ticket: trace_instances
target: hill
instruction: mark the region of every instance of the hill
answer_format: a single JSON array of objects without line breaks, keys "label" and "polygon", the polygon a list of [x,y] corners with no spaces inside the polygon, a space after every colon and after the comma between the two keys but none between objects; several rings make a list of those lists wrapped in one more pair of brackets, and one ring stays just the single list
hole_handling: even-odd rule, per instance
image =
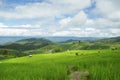
[{"label": "hill", "polygon": [[76,40],[71,39],[61,42],[58,43],[70,43],[75,42],[79,42],[81,40]]},{"label": "hill", "polygon": [[25,56],[26,54],[20,51],[9,49],[0,49],[0,60],[5,59],[18,57]]},{"label": "hill", "polygon": [[[42,38],[32,38],[19,40],[15,42],[3,45],[0,45],[0,48],[3,49],[10,49],[15,50],[19,52],[23,52],[18,54],[22,56],[30,54],[36,54],[51,53],[61,52],[71,50],[96,50],[107,49],[120,50],[120,37],[115,37],[113,38],[109,38],[93,41],[84,41],[70,40],[72,39],[65,41],[65,42],[61,44],[62,43],[55,43],[49,40]],[[16,55],[18,55],[17,53]]]},{"label": "hill", "polygon": [[[42,54],[34,55],[31,57],[26,56],[26,57],[17,58],[0,61],[0,80],[69,80],[68,66],[74,66],[76,67],[78,71],[88,71],[90,74],[90,79],[93,80],[120,80],[120,71],[119,69],[120,65],[119,60],[120,62],[120,57],[119,50],[114,51],[110,50],[75,50],[73,51],[69,51],[61,53],[49,54]],[[78,53],[78,56],[74,55],[77,53]]]},{"label": "hill", "polygon": [[99,40],[93,41],[83,41],[71,40],[71,39],[66,41],[61,44],[54,44],[46,46],[43,47],[38,49],[27,51],[25,52],[27,53],[31,53],[35,54],[42,53],[50,53],[61,52],[69,50],[96,50],[107,49],[111,49],[116,50],[116,49],[120,50],[120,37],[115,37],[113,38],[107,38]]},{"label": "hill", "polygon": [[30,38],[28,39],[24,39],[16,41],[16,43],[24,44],[27,43],[40,43],[38,44],[43,43],[47,43],[45,44],[49,43],[47,44],[52,43],[52,41],[42,38]]},{"label": "hill", "polygon": [[114,37],[110,38],[107,38],[96,41],[99,42],[111,44],[120,43],[120,37]]},{"label": "hill", "polygon": [[5,49],[3,48],[9,49],[20,50],[24,51],[25,50],[31,50],[39,48],[46,46],[50,44],[54,44],[49,40],[41,38],[31,38],[29,39],[25,39],[17,41],[16,42],[3,45],[0,46],[0,48],[1,48]]},{"label": "hill", "polygon": [[15,42],[22,39],[26,39],[26,37],[18,36],[20,37],[14,36],[0,36],[0,44],[11,43],[11,42]]},{"label": "hill", "polygon": [[50,36],[46,37],[48,36],[41,37],[43,36],[0,36],[0,44],[11,43],[11,42],[15,42],[19,40],[33,38],[44,38],[56,43],[58,43],[66,41],[71,39],[74,40],[86,41],[90,41],[102,39],[102,37],[79,37],[65,36],[53,36],[55,37]]},{"label": "hill", "polygon": [[49,40],[50,40],[54,42],[59,43],[65,42],[70,40],[81,41],[93,41],[101,39],[103,39],[103,37],[82,37],[68,36],[59,36],[61,37],[57,36],[53,36],[55,37],[42,37]]}]

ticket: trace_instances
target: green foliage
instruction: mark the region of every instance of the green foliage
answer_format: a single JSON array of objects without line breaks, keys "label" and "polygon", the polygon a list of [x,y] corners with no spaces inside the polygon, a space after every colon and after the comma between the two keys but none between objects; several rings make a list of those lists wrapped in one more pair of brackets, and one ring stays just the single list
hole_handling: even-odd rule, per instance
[{"label": "green foliage", "polygon": [[13,50],[9,49],[0,49],[0,60],[5,59],[17,57],[25,56],[26,54],[20,51]]},{"label": "green foliage", "polygon": [[[105,49],[109,49],[120,50],[120,43],[119,39],[120,37],[115,37],[117,38],[112,38],[104,39],[96,41],[88,42],[87,40],[86,42],[80,41],[77,40],[77,42],[73,42],[76,40],[68,40],[67,43],[62,44],[54,43],[46,39],[40,38],[33,38],[20,40],[14,43],[3,45],[0,46],[0,48],[5,49],[11,49],[19,51],[17,52],[25,53],[26,55],[33,54],[48,53],[63,52],[63,51],[72,50],[92,50]],[[16,56],[20,55],[20,54],[16,54]],[[5,52],[4,54],[6,54]],[[23,55],[25,54],[22,54]]]},{"label": "green foliage", "polygon": [[0,48],[3,48],[4,50],[4,48],[18,50],[23,51],[28,50],[32,50],[40,48],[46,46],[50,44],[54,44],[50,41],[42,38],[38,39],[34,38],[29,38],[31,39],[26,39],[18,41],[17,42],[5,45],[1,45]]},{"label": "green foliage", "polygon": [[107,38],[100,40],[96,41],[98,42],[111,44],[120,43],[120,37],[115,37],[111,38]]},{"label": "green foliage", "polygon": [[[43,54],[33,55],[33,57],[27,57],[29,56],[18,58],[1,61],[3,63],[0,63],[0,80],[67,80],[68,75],[67,74],[67,66],[74,66],[78,67],[78,70],[81,71],[89,71],[91,80],[120,80],[120,69],[119,71],[120,63],[120,50],[83,50],[76,50],[72,51],[69,51],[61,53],[53,54]],[[80,56],[76,56],[75,53],[78,53],[79,55]],[[100,52],[100,53],[97,52],[101,51]]]}]

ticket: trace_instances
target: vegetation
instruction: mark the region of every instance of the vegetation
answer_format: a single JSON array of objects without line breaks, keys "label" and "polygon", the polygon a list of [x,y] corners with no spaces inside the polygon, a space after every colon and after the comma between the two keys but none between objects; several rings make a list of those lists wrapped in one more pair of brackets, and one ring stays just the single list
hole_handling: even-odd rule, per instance
[{"label": "vegetation", "polygon": [[3,48],[11,49],[24,51],[27,50],[31,50],[39,48],[46,46],[50,44],[54,44],[52,42],[46,39],[40,38],[41,39],[33,38],[29,38],[31,39],[26,39],[20,40],[16,42],[3,45],[0,46],[0,48],[1,48],[5,49]]},{"label": "vegetation", "polygon": [[[98,50],[104,49],[119,50],[120,50],[120,37],[116,37],[114,38],[110,38],[94,41],[81,41],[75,40],[69,39],[71,40],[64,41],[64,43],[54,43],[51,41],[46,39],[40,38],[33,38],[20,40],[15,42],[2,45],[0,45],[1,50],[0,49],[0,54],[1,52],[3,53],[4,49],[6,49],[8,53],[14,54],[9,51],[10,50],[11,50],[16,54],[12,55],[12,57],[16,57],[23,56],[31,54],[36,54],[51,53],[62,52],[70,50],[96,50],[100,49]],[[10,56],[11,58],[11,55],[2,54],[0,58],[0,59],[4,59],[9,57]],[[3,51],[1,51],[2,49]]]},{"label": "vegetation", "polygon": [[[120,71],[119,69],[120,65],[119,60],[120,62],[120,41],[119,39],[120,37],[116,37],[116,38],[105,39],[94,41],[81,41],[69,40],[64,43],[60,44],[61,43],[54,43],[46,39],[41,38],[39,39],[33,38],[20,40],[13,43],[6,44],[2,45],[0,45],[0,80],[69,80],[68,77],[69,76],[67,73],[67,66],[73,66],[78,67],[78,71],[88,72],[91,80],[120,80]],[[5,59],[7,60],[2,60]]]},{"label": "vegetation", "polygon": [[23,52],[9,49],[0,49],[0,60],[5,59],[18,57],[26,56],[28,54],[23,53]]},{"label": "vegetation", "polygon": [[[0,66],[0,80],[67,80],[68,75],[67,74],[67,66],[74,66],[78,67],[78,70],[81,71],[88,71],[90,74],[90,79],[93,80],[120,80],[120,69],[119,71],[120,63],[120,53],[119,55],[120,50],[75,50],[73,51],[69,51],[61,53],[53,54],[40,54],[34,55],[31,57],[26,56],[26,57],[17,58],[6,60],[1,61]],[[76,53],[78,53],[78,54],[76,57]]]}]

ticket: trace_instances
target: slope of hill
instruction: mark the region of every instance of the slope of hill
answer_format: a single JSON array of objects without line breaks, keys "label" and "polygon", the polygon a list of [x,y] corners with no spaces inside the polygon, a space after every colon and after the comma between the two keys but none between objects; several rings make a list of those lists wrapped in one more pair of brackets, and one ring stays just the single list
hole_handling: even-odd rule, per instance
[{"label": "slope of hill", "polygon": [[[54,54],[42,54],[34,55],[31,57],[27,57],[29,56],[18,58],[10,59],[2,61],[0,61],[0,80],[71,80],[67,78],[69,77],[69,75],[67,71],[68,71],[67,65],[68,66],[73,66],[77,67],[79,71],[88,71],[90,74],[90,80],[120,80],[120,69],[119,71],[120,63],[120,55],[118,49],[117,51],[107,50],[75,50],[73,51],[66,52]],[[75,53],[78,53],[78,56],[75,55]],[[100,53],[98,52],[100,51]]]},{"label": "slope of hill", "polygon": [[83,41],[93,41],[101,39],[103,39],[103,37],[81,37],[67,36],[59,36],[61,37],[56,36],[54,37],[42,37],[45,38],[54,42],[60,43],[65,42],[70,40]]},{"label": "slope of hill", "polygon": [[25,39],[25,37],[22,37],[18,36],[20,37],[10,36],[0,36],[0,44],[10,43],[13,42],[23,39]]},{"label": "slope of hill", "polygon": [[0,44],[8,43],[13,42],[24,39],[35,38],[44,38],[49,40],[53,42],[60,43],[58,42],[63,42],[71,39],[74,40],[87,41],[92,41],[102,39],[102,37],[79,37],[65,36],[61,37],[63,36],[56,36],[52,37],[52,36],[49,37],[45,36],[47,37],[35,36],[0,36]]},{"label": "slope of hill", "polygon": [[71,50],[93,50],[108,49],[112,49],[116,50],[114,49],[120,50],[120,37],[115,37],[117,38],[111,38],[103,39],[95,41],[78,41],[72,40],[72,43],[71,40],[68,41],[62,44],[54,43],[49,40],[42,38],[32,38],[20,40],[13,43],[6,44],[4,45],[0,45],[0,48],[3,49],[10,49],[17,50],[18,52],[20,51],[26,54],[22,54],[24,55],[31,54],[50,53],[61,52]]},{"label": "slope of hill", "polygon": [[76,40],[71,39],[61,42],[58,43],[70,43],[75,42],[79,42],[81,40]]},{"label": "slope of hill", "polygon": [[108,43],[109,44],[120,43],[120,37],[114,37],[110,38],[107,38],[99,40],[96,42]]},{"label": "slope of hill", "polygon": [[[47,46],[43,46],[43,47],[32,50],[28,50],[24,52],[27,54],[32,53],[33,54],[46,53],[50,53],[61,52],[69,50],[93,50],[108,49],[116,49],[120,50],[120,47],[119,40],[115,40],[119,38],[117,37],[115,38],[114,39],[114,40],[116,44],[115,44],[112,42],[109,43],[107,42],[109,39],[110,38],[104,39],[102,39],[98,41],[94,41],[90,42],[86,41],[82,42],[81,41],[71,42],[72,41],[68,42],[68,40],[66,43],[60,44],[54,44],[56,43],[48,45]],[[104,40],[108,40],[106,41]],[[111,37],[110,39],[111,40]]]},{"label": "slope of hill", "polygon": [[50,44],[54,44],[52,42],[46,39],[40,38],[32,38],[28,39],[25,39],[17,41],[16,42],[3,45],[0,46],[0,48],[4,48],[18,50],[22,50],[22,51],[26,50],[30,50],[40,48],[46,46]]},{"label": "slope of hill", "polygon": [[40,43],[38,44],[43,43],[49,43],[47,44],[52,43],[52,41],[42,38],[27,38],[29,39],[24,39],[16,41],[16,43],[24,44],[27,43]]},{"label": "slope of hill", "polygon": [[0,60],[5,59],[17,57],[25,56],[26,54],[20,51],[9,49],[0,49]]}]

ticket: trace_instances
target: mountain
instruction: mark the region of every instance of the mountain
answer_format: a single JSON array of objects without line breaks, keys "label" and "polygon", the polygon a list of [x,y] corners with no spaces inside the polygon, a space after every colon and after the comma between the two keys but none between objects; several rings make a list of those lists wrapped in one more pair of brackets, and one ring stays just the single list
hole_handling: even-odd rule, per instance
[{"label": "mountain", "polygon": [[18,50],[23,50],[21,51],[27,50],[31,50],[39,48],[46,46],[50,44],[54,44],[49,40],[41,38],[31,38],[29,39],[25,39],[21,40],[11,43],[3,45],[0,46],[0,48],[4,49],[4,48]]},{"label": "mountain", "polygon": [[9,49],[0,49],[0,60],[5,59],[17,57],[25,56],[26,54],[20,51]]},{"label": "mountain", "polygon": [[101,39],[103,39],[103,37],[81,37],[67,36],[62,36],[58,37],[60,36],[57,36],[53,37],[42,37],[45,38],[54,42],[60,43],[70,41],[68,40],[72,40],[73,42],[73,40],[80,41],[93,41]]},{"label": "mountain", "polygon": [[[93,41],[82,41],[70,39],[66,41],[65,40],[62,44],[53,42],[47,39],[43,38],[31,38],[19,40],[15,42],[9,43],[2,45],[0,45],[0,56],[1,56],[0,58],[2,59],[12,57],[10,56],[15,57],[24,56],[30,54],[36,54],[49,53],[53,53],[66,51],[73,50],[96,50],[109,49],[120,50],[120,37],[115,37],[111,38],[107,38],[99,40]],[[6,55],[6,52],[8,54]],[[8,56],[9,57],[5,57],[7,56]]]},{"label": "mountain", "polygon": [[39,37],[35,36],[0,36],[0,44],[10,43],[13,42],[24,39],[33,38],[44,38],[49,40],[53,42],[59,43],[64,42],[70,40],[77,40],[80,41],[78,40],[83,41],[92,41],[102,39],[102,37],[80,37],[66,36],[53,36],[55,37],[49,36],[43,36],[45,37],[37,36]]},{"label": "mountain", "polygon": [[114,37],[112,38],[107,38],[99,40],[93,41],[83,41],[73,40],[71,39],[64,42],[62,43],[64,44],[54,44],[46,46],[43,47],[35,50],[26,51],[29,53],[29,52],[38,54],[39,53],[49,53],[53,52],[51,53],[57,52],[61,52],[69,50],[94,50],[109,49],[116,49],[120,50],[120,37]]},{"label": "mountain", "polygon": [[31,38],[27,39],[24,39],[16,41],[16,43],[40,43],[38,44],[43,43],[52,43],[52,41],[42,38]]},{"label": "mountain", "polygon": [[75,42],[79,42],[81,40],[76,40],[71,39],[61,42],[58,43],[68,43]]},{"label": "mountain", "polygon": [[111,38],[106,38],[99,40],[89,42],[90,44],[86,46],[83,46],[82,50],[83,49],[91,49],[89,50],[94,49],[115,49],[113,50],[117,49],[120,50],[120,37],[113,37]]},{"label": "mountain", "polygon": [[14,36],[0,36],[0,44],[4,44],[9,42],[13,42],[23,39],[27,38],[26,37],[22,37],[18,36],[20,37]]},{"label": "mountain", "polygon": [[102,39],[95,42],[99,42],[111,44],[116,43],[120,43],[120,35],[119,37],[115,37]]}]

